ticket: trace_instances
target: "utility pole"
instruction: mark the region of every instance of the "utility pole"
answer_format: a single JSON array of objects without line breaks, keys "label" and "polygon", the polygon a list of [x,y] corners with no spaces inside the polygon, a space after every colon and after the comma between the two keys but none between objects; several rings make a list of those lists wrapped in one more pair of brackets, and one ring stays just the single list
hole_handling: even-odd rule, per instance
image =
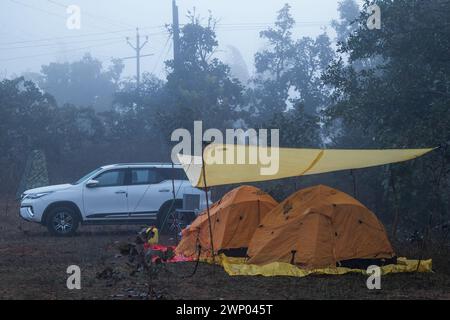
[{"label": "utility pole", "polygon": [[141,76],[140,67],[141,51],[148,42],[149,38],[150,37],[146,36],[146,41],[142,44],[140,43],[140,39],[139,28],[136,28],[136,44],[134,45],[131,43],[129,37],[126,38],[127,42],[136,52],[136,56],[137,68],[136,72],[137,90],[139,90],[140,86],[140,74]]},{"label": "utility pole", "polygon": [[180,62],[180,56],[179,35],[180,31],[179,22],[179,16],[178,7],[175,0],[172,1],[173,17],[173,23],[172,27],[173,33],[173,39],[174,59],[174,63],[175,69],[176,69]]}]

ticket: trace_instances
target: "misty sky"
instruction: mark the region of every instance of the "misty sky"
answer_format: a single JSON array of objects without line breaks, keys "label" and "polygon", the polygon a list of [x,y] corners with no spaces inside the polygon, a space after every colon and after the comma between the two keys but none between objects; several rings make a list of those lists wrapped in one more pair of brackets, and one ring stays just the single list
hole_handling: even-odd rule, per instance
[{"label": "misty sky", "polygon": [[[154,54],[142,59],[142,71],[153,72],[162,78],[164,74],[164,61],[172,57],[172,47],[164,24],[172,23],[171,0],[0,0],[0,78],[18,75],[26,71],[38,72],[41,65],[54,61],[63,62],[79,59],[84,53],[89,52],[107,64],[111,57],[120,58],[132,56],[134,52],[126,43],[125,36],[134,38],[136,25],[140,27],[142,36],[149,35],[150,41],[141,54]],[[206,18],[209,10],[219,22],[217,33],[220,46],[219,55],[226,59],[226,49],[230,44],[240,50],[251,72],[253,71],[253,58],[255,53],[265,45],[259,37],[259,32],[267,25],[271,25],[275,21],[276,13],[286,2],[291,4],[293,15],[297,23],[295,31],[297,36],[314,36],[320,34],[329,21],[337,17],[337,0],[178,0],[180,11],[180,23],[186,23],[187,11],[195,7],[198,14]],[[81,30],[68,30],[66,26],[67,17],[66,6],[73,4],[80,5],[82,12]],[[125,60],[125,76],[133,76],[135,71],[135,60]],[[328,27],[327,32],[334,37],[333,31]]]}]

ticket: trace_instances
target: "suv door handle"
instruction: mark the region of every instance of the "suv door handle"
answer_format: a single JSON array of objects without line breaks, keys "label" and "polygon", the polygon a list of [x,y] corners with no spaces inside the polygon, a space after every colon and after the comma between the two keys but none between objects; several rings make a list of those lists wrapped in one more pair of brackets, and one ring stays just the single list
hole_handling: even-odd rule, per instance
[{"label": "suv door handle", "polygon": [[117,191],[114,193],[119,194],[125,194],[128,192],[124,191]]},{"label": "suv door handle", "polygon": [[169,192],[172,190],[168,189],[160,189],[157,191],[162,192]]}]

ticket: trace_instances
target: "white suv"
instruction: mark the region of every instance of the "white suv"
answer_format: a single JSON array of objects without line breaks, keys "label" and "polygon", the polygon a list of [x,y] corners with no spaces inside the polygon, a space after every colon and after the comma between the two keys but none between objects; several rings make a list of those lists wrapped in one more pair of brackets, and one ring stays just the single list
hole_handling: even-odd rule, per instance
[{"label": "white suv", "polygon": [[159,226],[167,220],[167,216],[176,209],[182,207],[183,194],[199,195],[199,210],[206,208],[206,198],[204,192],[191,186],[181,166],[168,164],[145,163],[147,164],[119,164],[104,166],[93,171],[74,183],[70,184],[57,185],[27,190],[21,196],[20,216],[28,221],[40,223],[46,226],[53,235],[64,236],[73,235],[80,224],[132,224],[155,223]]}]

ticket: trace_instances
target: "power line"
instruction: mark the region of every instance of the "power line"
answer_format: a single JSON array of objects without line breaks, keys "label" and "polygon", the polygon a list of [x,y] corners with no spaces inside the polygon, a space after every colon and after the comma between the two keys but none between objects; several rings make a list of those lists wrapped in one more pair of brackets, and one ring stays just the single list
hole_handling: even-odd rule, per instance
[{"label": "power line", "polygon": [[[114,40],[117,38],[94,38],[102,35],[111,34],[120,34],[129,31],[133,29],[124,29],[120,30],[102,32],[69,36],[63,37],[56,37],[31,40],[17,41],[6,43],[0,43],[0,46],[6,46],[24,44],[31,44],[29,45],[10,47],[0,47],[3,50],[9,50],[42,47],[54,47],[59,45],[45,42],[82,38],[89,37],[94,37],[91,39],[80,40],[71,43],[82,43],[94,41],[103,41]],[[222,23],[216,25],[220,31],[242,31],[259,30],[273,27],[273,23],[249,22],[245,23]],[[43,12],[49,15],[55,16],[66,19],[66,16],[42,9],[38,7],[16,0],[10,0],[10,2],[26,7]],[[140,51],[147,42],[140,46],[139,41],[139,36],[137,33],[137,43],[136,47],[129,43],[138,54],[136,55],[137,61],[137,80],[139,86],[140,68],[140,56]],[[329,22],[313,21],[304,21],[296,24],[295,28],[313,26],[326,24]],[[41,54],[20,57],[16,57],[1,59],[0,61],[9,61],[54,54],[52,53]],[[102,19],[111,22],[116,25],[129,25],[121,22],[117,23],[110,19],[89,13],[85,13],[85,15]],[[167,46],[168,41],[170,41],[170,36],[168,40],[165,44],[154,67],[154,71],[159,65],[161,56]],[[46,1],[60,7],[68,8],[67,6],[55,0],[48,0]],[[165,27],[160,25],[141,28],[144,29],[161,29]],[[156,32],[149,35],[157,36],[167,34],[167,30],[163,32]],[[100,46],[98,45],[75,49],[73,50],[80,50]],[[173,1],[173,6],[177,9],[175,1]],[[174,16],[174,23],[177,22],[177,17]],[[108,45],[115,42],[100,45]],[[177,44],[172,47],[176,48]]]},{"label": "power line", "polygon": [[[65,15],[63,15],[42,9],[39,7],[34,6],[17,0],[9,0],[9,1],[22,6],[38,11],[45,13],[49,15],[54,16],[60,18],[64,18],[62,19],[67,20],[67,16]],[[97,29],[103,30],[107,30],[106,28],[100,27],[96,25],[90,25],[93,27]]]},{"label": "power line", "polygon": [[[136,59],[136,56],[128,56],[130,57],[126,57],[118,58],[119,60],[123,60]],[[147,55],[143,55],[139,56],[142,58],[143,57],[155,56],[152,54],[145,54]]]},{"label": "power line", "polygon": [[[274,27],[274,26],[273,22],[259,23],[254,22],[256,23],[217,23],[216,26],[222,28],[267,28]],[[303,22],[296,22],[293,28],[296,28],[304,26],[318,26],[327,25],[331,22],[327,21],[305,21]],[[180,26],[186,26],[186,24],[180,24]]]},{"label": "power line", "polygon": [[[273,27],[274,26],[268,25],[237,25],[239,24],[233,25],[222,25],[218,24],[217,26],[217,30],[220,31],[251,31],[266,30],[271,27]],[[318,27],[323,26],[328,24],[326,23],[307,23],[300,25],[296,25],[292,28],[295,29],[313,27]]]},{"label": "power line", "polygon": [[[216,25],[227,26],[249,26],[253,25],[262,26],[273,26],[273,22],[246,22],[244,23],[219,23]],[[318,24],[329,23],[329,21],[300,21],[302,22],[298,22],[294,23],[297,25],[306,24]]]},{"label": "power line", "polygon": [[42,9],[38,7],[36,7],[32,5],[25,3],[22,2],[17,0],[9,0],[10,2],[26,7],[39,11],[45,13],[49,15],[55,16],[66,19],[67,17],[53,12]]},{"label": "power line", "polygon": [[[21,46],[9,47],[4,47],[0,46],[0,50],[10,50],[19,49],[17,50],[28,48],[36,48],[40,47],[57,48],[62,44],[54,43],[42,43],[44,44],[32,45]],[[113,40],[118,40],[123,38],[121,37],[112,37],[110,38],[103,38],[85,39],[81,39],[77,41],[71,41],[70,44],[76,44],[94,42]],[[55,41],[59,39],[62,40],[67,40],[67,38],[80,38],[77,36],[72,36],[74,37],[69,37],[49,38],[44,41],[54,40]],[[161,35],[167,35],[167,31],[163,33],[149,33],[148,35],[158,36]],[[90,34],[93,35],[99,35],[110,34],[114,32],[109,32],[107,33],[102,33]],[[31,43],[28,41],[18,41],[17,44],[24,43]],[[32,57],[34,56],[27,56],[23,57],[19,57],[20,59],[25,58]],[[5,58],[0,61],[9,61],[9,58]],[[16,60],[16,58],[12,56],[11,60]],[[141,57],[145,57],[149,55],[141,55]],[[119,32],[122,33],[122,31]],[[43,40],[45,39],[40,39]]]},{"label": "power line", "polygon": [[[65,20],[67,20],[67,16],[65,15],[63,15],[42,9],[39,7],[34,6],[17,0],[8,0],[16,4],[38,11],[45,13],[49,15],[64,19]],[[95,28],[103,30],[107,30],[105,28],[94,26]]]},{"label": "power line", "polygon": [[[161,60],[163,53],[164,55],[165,50],[171,39],[171,38],[170,34],[163,48],[158,56],[158,57],[152,70],[152,74],[154,74],[157,68],[158,67]],[[169,52],[166,52],[166,57],[168,53]],[[170,45],[168,51],[170,51]]]},{"label": "power line", "polygon": [[[135,30],[135,28],[131,28],[127,29],[121,29],[111,31],[90,33],[77,35],[45,38],[30,40],[26,40],[0,43],[0,46],[6,46],[20,44],[32,43],[53,41],[73,39],[79,38],[99,36],[109,34],[116,34],[129,32]],[[252,25],[243,23],[244,24],[219,24],[217,25],[221,31],[235,31],[256,30],[270,27],[270,24],[263,25],[263,24]],[[142,26],[141,30],[155,29],[163,29],[166,27],[162,25],[143,27]],[[169,32],[165,31],[160,31],[162,32],[149,33],[149,36],[160,36],[165,35]],[[318,26],[322,25],[317,22],[314,26]],[[295,28],[302,27],[300,26],[296,26]],[[9,0],[14,1],[16,0]]]},{"label": "power line", "polygon": [[[33,48],[48,47],[52,47],[59,46],[59,44],[51,43],[47,43],[49,44],[31,45],[15,47],[0,47],[1,50],[13,50],[18,49]],[[71,41],[70,44],[76,44],[81,43],[103,41],[112,40],[116,40],[121,39],[118,37],[113,37],[115,38],[111,38],[91,39],[87,39],[76,41]]]},{"label": "power line", "polygon": [[[111,24],[117,26],[124,27],[122,26],[131,27],[133,26],[129,24],[117,21],[116,23],[113,19],[112,19],[97,15],[94,15],[88,12],[84,9],[81,11],[83,12],[83,16],[86,16],[91,17],[95,19],[101,19],[108,22],[111,26]],[[58,1],[52,0],[46,0],[50,3],[51,3],[60,7],[67,8],[69,5],[57,2]]]},{"label": "power line", "polygon": [[[46,38],[33,40],[13,41],[15,42],[0,43],[0,45],[10,45],[36,42],[47,41],[59,40],[71,38],[86,37],[90,36],[117,33],[128,32],[134,30],[134,28],[122,29],[121,30],[109,31],[104,28],[98,28],[97,26],[93,26],[102,30],[106,30],[105,32],[99,33],[94,33],[81,35],[77,35],[64,37],[58,37]],[[67,19],[67,16],[56,13],[51,11],[45,10],[35,6],[16,0],[8,0],[11,2],[28,8],[42,12],[46,14],[60,18]],[[143,27],[142,30],[149,29],[164,29],[164,25],[153,26]],[[63,4],[59,3],[54,0],[46,0],[51,3],[52,3],[61,7],[68,7]],[[155,33],[152,35],[162,35],[168,32],[162,32],[160,33]],[[88,15],[93,17],[95,16],[89,13]],[[123,27],[126,23],[121,23]],[[109,18],[100,17],[103,19],[107,19]],[[132,25],[126,24],[128,26]]]},{"label": "power line", "polygon": [[93,33],[79,35],[67,36],[55,37],[36,39],[32,40],[28,40],[9,42],[0,43],[0,45],[9,45],[22,44],[29,43],[44,42],[62,40],[78,38],[94,36],[101,35],[117,33],[121,33],[128,32],[133,30],[135,29],[125,29],[121,30],[111,31],[107,32]]},{"label": "power line", "polygon": [[[57,54],[59,52],[48,52],[50,53],[37,54],[33,55],[16,57],[3,59],[0,59],[0,62],[10,61],[26,59],[44,56],[53,55]],[[76,51],[89,49],[93,48],[106,46],[117,43],[123,41],[121,40],[116,40],[118,41],[114,41],[102,44],[97,45],[93,45],[85,47],[77,48],[70,49],[70,51]]]},{"label": "power line", "polygon": [[[83,34],[79,35],[65,36],[58,37],[44,38],[32,40],[15,41],[13,42],[0,43],[1,46],[30,43],[40,42],[44,42],[62,40],[72,39],[79,38],[96,36],[110,34],[116,34],[129,32],[135,30],[135,28],[131,28],[133,29],[125,29],[105,32],[93,33]],[[148,35],[153,36],[164,35],[168,33],[166,32],[157,32],[155,33],[151,33]],[[143,30],[153,28],[155,27],[149,27],[145,28],[144,26]]]},{"label": "power line", "polygon": [[174,45],[170,42],[169,41],[169,46],[167,51],[166,52],[165,56],[164,57],[161,61],[165,61],[165,60],[168,56],[171,50],[172,50],[172,45]]}]

